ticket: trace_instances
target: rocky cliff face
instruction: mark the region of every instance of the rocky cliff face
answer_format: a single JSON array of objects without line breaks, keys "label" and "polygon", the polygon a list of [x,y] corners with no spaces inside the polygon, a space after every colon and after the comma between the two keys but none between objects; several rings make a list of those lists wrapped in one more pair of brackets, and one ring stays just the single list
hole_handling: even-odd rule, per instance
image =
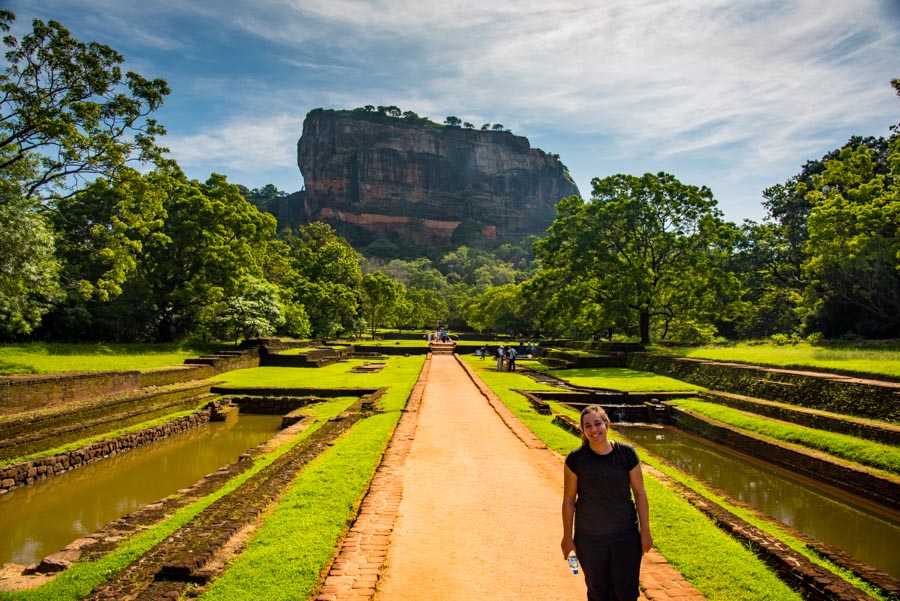
[{"label": "rocky cliff face", "polygon": [[358,224],[380,234],[395,231],[409,237],[447,242],[455,227],[464,221],[481,223],[488,234],[542,233],[555,217],[554,205],[562,198],[579,192],[559,159],[531,146],[526,138],[501,131],[484,131],[441,126],[422,120],[410,120],[357,111],[314,110],[307,115],[298,145],[298,163],[305,182],[304,205],[307,219]]}]

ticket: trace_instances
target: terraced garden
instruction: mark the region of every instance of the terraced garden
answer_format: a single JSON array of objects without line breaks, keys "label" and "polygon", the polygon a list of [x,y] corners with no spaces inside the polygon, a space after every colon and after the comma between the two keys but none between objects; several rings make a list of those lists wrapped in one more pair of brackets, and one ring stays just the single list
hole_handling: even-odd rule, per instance
[{"label": "terraced garden", "polygon": [[[50,408],[17,410],[0,417],[0,428],[27,440],[7,451],[6,466],[29,461],[76,451],[101,439],[126,437],[187,414],[226,412],[229,398],[266,399],[280,412],[295,416],[284,432],[191,487],[116,521],[53,557],[36,574],[11,579],[0,573],[0,588],[42,586],[28,590],[0,592],[0,599],[169,598],[187,595],[210,599],[273,598],[304,599],[314,595],[361,500],[426,358],[399,354],[379,358],[377,371],[370,356],[312,369],[265,367],[224,370],[205,379],[192,405],[141,402],[143,392],[101,395],[89,400],[61,400]],[[552,448],[563,454],[578,442],[570,423],[577,418],[579,403],[524,396],[520,390],[551,395],[561,392],[560,383],[569,391],[602,390],[641,400],[645,393],[682,392],[687,400],[654,400],[652,417],[661,406],[670,415],[688,415],[716,430],[728,428],[751,438],[809,448],[833,463],[849,463],[874,472],[889,487],[898,485],[896,439],[900,428],[895,420],[848,415],[788,402],[713,391],[703,383],[688,384],[672,377],[631,368],[583,368],[547,371],[547,365],[519,361],[529,374],[496,372],[474,354],[463,357],[517,416]],[[775,593],[784,583],[800,589],[796,573],[772,580],[781,562],[799,562],[806,566],[805,577],[819,580],[806,588],[805,598],[862,599],[896,599],[900,591],[897,578],[870,569],[771,520],[642,450],[649,472],[657,545],[667,559],[710,599],[761,598],[795,598],[791,592]],[[143,420],[133,409],[143,404],[151,410]],[[32,434],[25,426],[31,418],[40,426]],[[826,437],[823,432],[843,429],[844,434]],[[765,389],[792,390],[792,386],[774,385]],[[877,403],[862,409],[869,414]]]}]

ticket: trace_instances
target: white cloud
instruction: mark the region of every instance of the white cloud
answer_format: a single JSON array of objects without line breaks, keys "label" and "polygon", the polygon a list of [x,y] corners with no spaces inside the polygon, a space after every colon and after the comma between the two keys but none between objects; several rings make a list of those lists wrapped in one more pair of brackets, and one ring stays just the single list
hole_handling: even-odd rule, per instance
[{"label": "white cloud", "polygon": [[[843,144],[850,135],[883,135],[900,113],[889,79],[899,76],[900,24],[889,0],[497,0],[197,0],[191,2],[126,0],[11,0],[97,27],[105,19],[112,40],[130,40],[138,55],[125,54],[146,72],[167,78],[175,89],[162,121],[173,133],[165,140],[180,163],[212,165],[218,170],[282,165],[290,179],[298,177],[294,156],[303,116],[312,107],[351,108],[368,104],[393,104],[439,121],[451,113],[476,124],[500,122],[549,151],[559,153],[578,179],[598,175],[595,160],[605,168],[626,170],[682,167],[715,189],[740,182],[742,190],[761,189],[797,172],[803,163]],[[156,55],[140,56],[141,47]]]},{"label": "white cloud", "polygon": [[274,168],[296,168],[296,145],[300,132],[301,116],[290,114],[280,114],[267,119],[237,117],[212,131],[186,135],[168,135],[161,142],[169,147],[172,155],[183,167],[219,166],[217,171],[227,173],[231,171],[252,172],[256,170],[270,170]]}]

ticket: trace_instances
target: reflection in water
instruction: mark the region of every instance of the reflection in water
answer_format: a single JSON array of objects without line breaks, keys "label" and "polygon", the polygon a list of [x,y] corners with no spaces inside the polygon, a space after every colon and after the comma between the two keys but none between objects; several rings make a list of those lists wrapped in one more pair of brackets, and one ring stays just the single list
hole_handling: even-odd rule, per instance
[{"label": "reflection in water", "polygon": [[281,416],[240,415],[238,419],[208,424],[31,485],[14,490],[0,497],[0,563],[12,562],[28,565],[60,549],[79,537],[92,533],[109,522],[141,507],[189,486],[220,467],[236,461],[240,454],[270,438],[280,426]]},{"label": "reflection in water", "polygon": [[887,508],[883,513],[874,511],[868,503],[829,487],[820,487],[801,477],[794,476],[784,470],[735,454],[721,446],[689,435],[673,428],[655,429],[621,426],[616,430],[654,454],[663,458],[683,471],[821,542],[843,550],[854,557],[895,577],[900,577],[900,519]]}]

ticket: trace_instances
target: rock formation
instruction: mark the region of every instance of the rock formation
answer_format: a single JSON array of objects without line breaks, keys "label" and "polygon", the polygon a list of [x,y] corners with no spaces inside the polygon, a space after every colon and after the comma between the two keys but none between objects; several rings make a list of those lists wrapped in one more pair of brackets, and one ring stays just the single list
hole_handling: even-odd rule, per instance
[{"label": "rock formation", "polygon": [[531,147],[527,139],[504,131],[488,131],[442,126],[420,118],[398,118],[362,110],[344,111],[316,109],[307,114],[298,146],[298,163],[306,185],[302,196],[307,220],[355,224],[381,235],[396,231],[408,240],[447,243],[456,227],[464,222],[478,224],[487,235],[543,233],[555,217],[554,205],[563,197],[580,193],[562,163],[555,156]]}]

